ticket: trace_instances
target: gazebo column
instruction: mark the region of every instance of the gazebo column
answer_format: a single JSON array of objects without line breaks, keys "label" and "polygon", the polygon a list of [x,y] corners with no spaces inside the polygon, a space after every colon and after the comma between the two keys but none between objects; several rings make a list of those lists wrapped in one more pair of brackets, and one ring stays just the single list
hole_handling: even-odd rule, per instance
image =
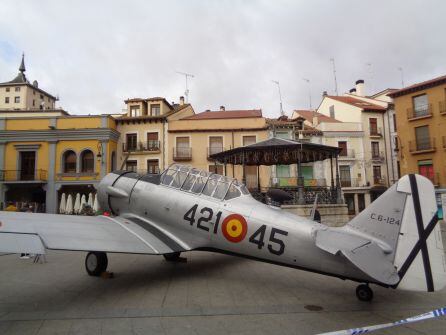
[{"label": "gazebo column", "polygon": [[227,165],[225,160],[224,167],[224,176],[227,176]]},{"label": "gazebo column", "polygon": [[244,152],[242,155],[242,183],[246,185],[245,167],[245,165]]},{"label": "gazebo column", "polygon": [[302,173],[301,158],[301,149],[299,149],[298,156],[298,199],[297,203],[300,205],[304,205],[305,204],[304,189],[304,181]]},{"label": "gazebo column", "polygon": [[261,192],[260,183],[260,165],[257,165],[257,176],[258,190],[259,194]]},{"label": "gazebo column", "polygon": [[334,183],[333,168],[332,155],[330,155],[330,160],[331,176],[331,189],[334,189]]},{"label": "gazebo column", "polygon": [[336,167],[336,196],[337,194],[336,200],[337,204],[341,204],[343,203],[341,187],[340,182],[339,172],[338,161],[338,155],[336,155],[336,161],[335,159]]}]

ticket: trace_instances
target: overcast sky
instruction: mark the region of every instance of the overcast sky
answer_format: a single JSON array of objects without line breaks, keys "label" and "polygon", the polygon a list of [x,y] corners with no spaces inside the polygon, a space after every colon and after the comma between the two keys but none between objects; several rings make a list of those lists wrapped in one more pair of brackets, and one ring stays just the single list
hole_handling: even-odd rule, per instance
[{"label": "overcast sky", "polygon": [[271,80],[280,80],[284,110],[290,116],[292,109],[309,108],[309,88],[305,78],[310,80],[312,106],[317,108],[324,90],[334,95],[333,67],[330,58],[335,58],[339,93],[347,92],[358,78],[366,80],[366,93],[370,94],[389,87],[401,88],[401,73],[398,68],[403,68],[405,85],[446,74],[446,52],[445,33],[446,1],[357,1],[277,1],[208,1],[92,1],[45,1],[0,0],[0,82],[12,80],[17,73],[22,51],[24,51],[29,81],[38,80],[40,88],[60,97],[59,106],[74,114],[120,113],[126,98],[163,96],[169,101],[178,101],[185,90],[185,79],[174,71],[191,72],[189,100],[197,113],[224,105],[229,109],[263,108],[263,114],[270,117],[279,116],[279,97],[277,87]]}]

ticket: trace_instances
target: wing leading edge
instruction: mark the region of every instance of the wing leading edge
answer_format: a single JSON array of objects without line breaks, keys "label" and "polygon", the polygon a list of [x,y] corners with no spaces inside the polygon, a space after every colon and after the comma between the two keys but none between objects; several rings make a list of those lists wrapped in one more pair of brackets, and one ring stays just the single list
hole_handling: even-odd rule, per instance
[{"label": "wing leading edge", "polygon": [[95,251],[125,253],[152,254],[163,254],[192,249],[187,244],[150,222],[141,218],[134,217],[130,218],[98,216],[74,216],[51,214],[0,212],[0,252],[11,252],[18,253],[26,252],[43,254],[46,249],[84,251]]}]

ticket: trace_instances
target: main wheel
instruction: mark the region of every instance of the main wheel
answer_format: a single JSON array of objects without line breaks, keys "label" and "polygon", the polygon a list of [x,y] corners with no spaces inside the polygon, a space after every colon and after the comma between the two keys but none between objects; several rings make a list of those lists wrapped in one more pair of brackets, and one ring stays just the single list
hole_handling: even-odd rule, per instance
[{"label": "main wheel", "polygon": [[108,264],[108,259],[106,253],[102,252],[89,252],[86,257],[85,261],[85,265],[87,273],[91,276],[100,276],[101,274],[102,273],[106,271]]},{"label": "main wheel", "polygon": [[175,252],[166,254],[163,255],[166,261],[178,261],[180,258],[181,252]]},{"label": "main wheel", "polygon": [[367,285],[365,284],[360,284],[356,289],[356,294],[357,298],[361,301],[372,301],[373,297],[373,292],[371,288]]}]

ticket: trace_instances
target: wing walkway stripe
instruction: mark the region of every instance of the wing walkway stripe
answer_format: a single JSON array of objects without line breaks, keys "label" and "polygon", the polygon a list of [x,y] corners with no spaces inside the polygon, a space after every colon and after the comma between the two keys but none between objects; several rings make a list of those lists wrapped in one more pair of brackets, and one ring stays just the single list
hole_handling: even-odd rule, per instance
[{"label": "wing walkway stripe", "polygon": [[163,243],[173,251],[184,251],[184,248],[175,241],[169,237],[164,234],[164,233],[154,226],[149,223],[138,218],[133,217],[131,218],[126,218],[126,219],[131,221],[150,233],[160,240]]}]

